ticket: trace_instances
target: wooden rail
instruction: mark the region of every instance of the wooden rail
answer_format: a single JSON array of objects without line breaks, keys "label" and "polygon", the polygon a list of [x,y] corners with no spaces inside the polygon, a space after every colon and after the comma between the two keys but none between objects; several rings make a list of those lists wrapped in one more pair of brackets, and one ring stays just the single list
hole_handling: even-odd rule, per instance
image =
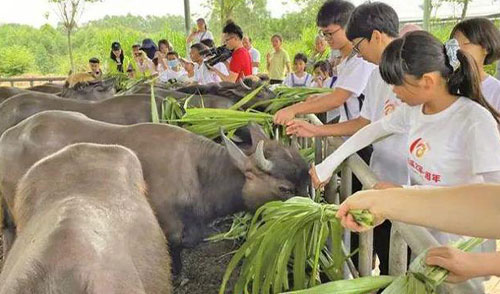
[{"label": "wooden rail", "polygon": [[23,82],[24,83],[28,82],[31,88],[35,85],[35,82],[46,82],[65,81],[67,77],[34,77],[32,78],[0,78],[0,84],[5,83],[10,83],[10,86],[13,87],[15,86],[15,83],[19,83]]}]

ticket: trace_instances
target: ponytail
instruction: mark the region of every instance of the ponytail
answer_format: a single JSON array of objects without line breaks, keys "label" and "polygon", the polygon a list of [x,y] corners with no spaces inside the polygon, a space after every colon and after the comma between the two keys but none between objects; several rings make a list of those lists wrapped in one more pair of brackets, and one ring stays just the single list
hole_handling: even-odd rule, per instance
[{"label": "ponytail", "polygon": [[402,85],[405,80],[405,75],[410,75],[420,78],[425,74],[438,71],[447,82],[449,94],[467,97],[478,103],[487,109],[493,116],[497,123],[500,123],[500,114],[487,102],[482,94],[481,89],[480,71],[473,58],[466,52],[459,50],[455,40],[444,45],[437,39],[429,33],[425,31],[414,31],[407,34],[401,38],[397,39],[390,43],[384,51],[379,68],[381,75],[385,82],[392,85]]},{"label": "ponytail", "polygon": [[[468,98],[478,103],[489,111],[497,122],[500,123],[500,113],[488,103],[482,93],[481,86],[480,69],[472,56],[463,50],[457,50],[457,58],[461,65],[454,71],[450,75],[447,82],[449,92],[454,95],[463,96]],[[448,62],[448,55],[447,60]]]}]

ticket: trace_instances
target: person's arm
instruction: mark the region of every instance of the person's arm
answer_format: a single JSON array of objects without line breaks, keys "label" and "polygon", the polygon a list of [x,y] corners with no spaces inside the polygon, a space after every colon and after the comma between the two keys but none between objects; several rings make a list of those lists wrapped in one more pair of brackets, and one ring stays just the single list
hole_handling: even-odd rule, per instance
[{"label": "person's arm", "polygon": [[335,88],[333,92],[317,96],[319,97],[315,99],[310,99],[309,101],[295,104],[282,109],[277,112],[274,116],[274,123],[284,125],[290,121],[297,115],[303,114],[320,113],[332,110],[341,106],[352,96],[352,92],[345,90],[341,88]]},{"label": "person's arm", "polygon": [[192,42],[195,37],[197,33],[197,31],[192,31],[190,35],[187,37],[186,42],[187,44],[188,42],[188,44]]},{"label": "person's arm", "polygon": [[266,56],[266,68],[269,73],[270,68],[271,58],[271,54],[269,51]]},{"label": "person's arm", "polygon": [[360,116],[358,118],[343,122],[334,124],[318,125],[314,125],[310,123],[303,120],[293,120],[287,123],[287,128],[286,129],[287,135],[294,135],[298,137],[316,137],[339,136],[350,136],[354,134],[362,128],[369,124],[370,124],[370,120]]},{"label": "person's arm", "polygon": [[210,67],[210,71],[211,70],[216,73],[219,78],[223,81],[235,83],[238,77],[238,73],[232,72],[234,71],[229,71],[229,75],[225,75],[215,67]]},{"label": "person's arm", "polygon": [[427,264],[442,267],[450,272],[446,281],[453,283],[460,283],[473,278],[479,277],[496,276],[500,276],[500,252],[482,253],[465,252],[452,247],[438,247],[429,249],[425,260]]},{"label": "person's arm", "polygon": [[337,214],[342,220],[343,225],[355,231],[363,231],[367,229],[360,226],[346,213],[352,209],[367,209],[374,215],[378,223],[385,219],[393,220],[431,228],[441,231],[462,235],[493,239],[500,239],[500,231],[498,227],[500,220],[500,185],[492,184],[478,184],[469,186],[453,187],[447,187],[431,189],[397,189],[361,191],[349,197],[341,206]]},{"label": "person's arm", "polygon": [[257,67],[257,69],[260,65],[260,61],[258,62],[252,62],[252,67]]},{"label": "person's arm", "polygon": [[331,154],[320,164],[310,169],[313,185],[317,188],[325,185],[331,177],[333,173],[343,161],[351,155],[369,145],[375,141],[394,133],[394,131],[390,130],[384,126],[384,120],[380,120],[370,124],[360,130],[345,142],[336,150]]}]

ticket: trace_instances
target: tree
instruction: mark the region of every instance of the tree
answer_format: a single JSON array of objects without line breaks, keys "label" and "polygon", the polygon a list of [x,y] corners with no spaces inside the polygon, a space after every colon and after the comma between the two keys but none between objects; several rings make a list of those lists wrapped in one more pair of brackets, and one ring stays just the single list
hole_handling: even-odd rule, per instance
[{"label": "tree", "polygon": [[75,72],[72,43],[71,36],[73,32],[77,27],[77,23],[79,18],[82,14],[84,10],[85,3],[87,2],[91,3],[95,2],[99,2],[102,0],[47,0],[55,5],[55,11],[61,22],[66,32],[67,41],[68,45],[68,51],[70,60],[71,68],[71,72]]}]

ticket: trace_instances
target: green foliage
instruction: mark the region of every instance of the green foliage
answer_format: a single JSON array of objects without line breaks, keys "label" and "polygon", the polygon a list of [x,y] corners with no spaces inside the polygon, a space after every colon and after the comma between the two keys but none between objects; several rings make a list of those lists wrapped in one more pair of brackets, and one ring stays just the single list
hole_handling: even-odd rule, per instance
[{"label": "green foliage", "polygon": [[35,57],[34,56],[29,49],[23,46],[16,45],[9,47],[0,48],[0,75],[5,76],[11,76],[23,74],[27,72],[32,68],[35,61]]}]

